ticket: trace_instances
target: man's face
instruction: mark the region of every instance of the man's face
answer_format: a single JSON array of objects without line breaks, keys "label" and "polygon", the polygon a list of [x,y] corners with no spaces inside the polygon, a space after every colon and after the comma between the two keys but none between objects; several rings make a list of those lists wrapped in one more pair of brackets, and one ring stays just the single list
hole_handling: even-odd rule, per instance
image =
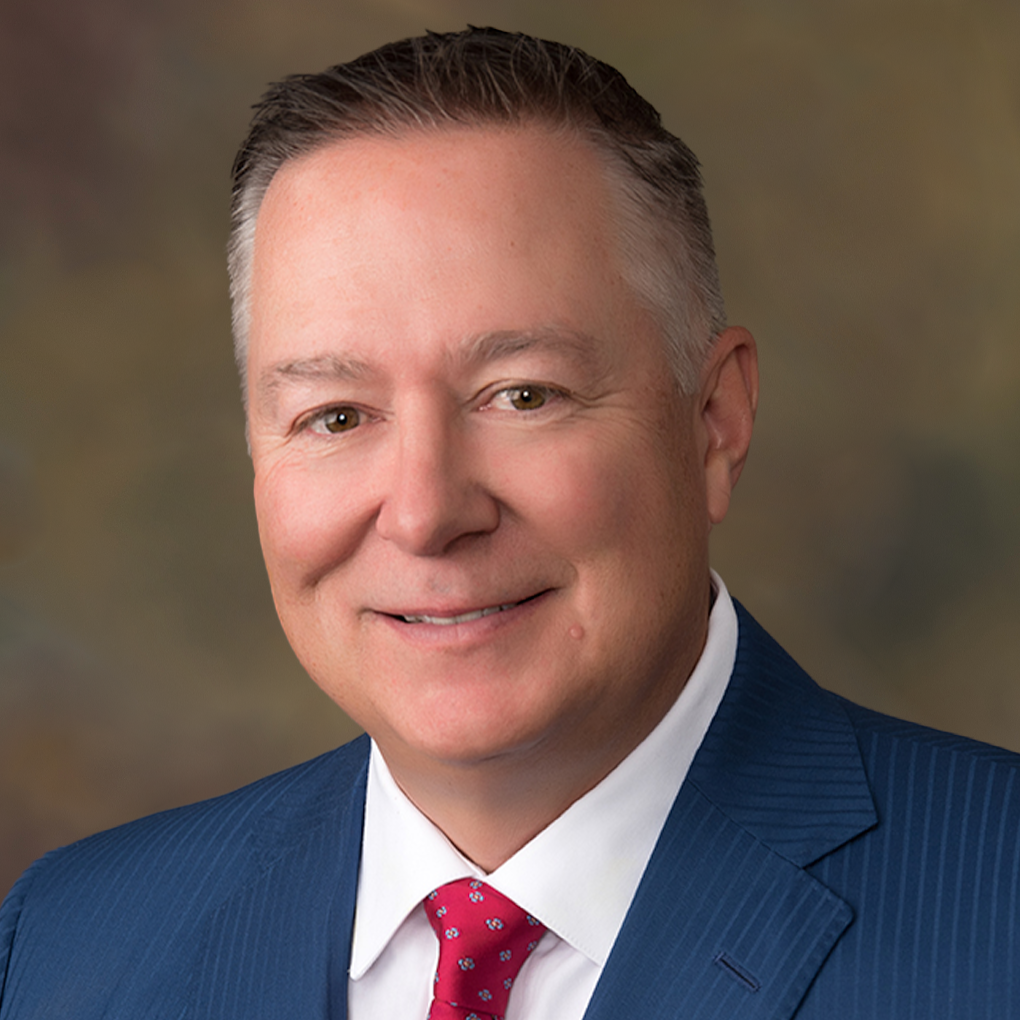
[{"label": "man's face", "polygon": [[509,755],[577,752],[640,740],[673,701],[701,650],[708,604],[705,438],[698,401],[676,398],[660,334],[625,282],[613,239],[612,201],[597,158],[582,141],[537,128],[465,129],[343,141],[285,166],[273,181],[259,215],[254,262],[249,401],[256,502],[264,553],[280,619],[300,660],[321,687],[376,738],[392,767],[432,761],[467,764]]}]

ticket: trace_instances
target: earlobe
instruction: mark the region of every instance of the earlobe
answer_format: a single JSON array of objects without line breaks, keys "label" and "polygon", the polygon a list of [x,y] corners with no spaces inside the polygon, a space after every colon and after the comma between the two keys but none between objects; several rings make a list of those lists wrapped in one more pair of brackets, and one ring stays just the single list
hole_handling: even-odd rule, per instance
[{"label": "earlobe", "polygon": [[758,369],[756,344],[751,334],[741,327],[729,327],[721,333],[702,374],[700,412],[705,438],[704,459],[708,518],[712,525],[721,523],[727,512],[731,494],[745,463],[751,439],[758,398]]}]

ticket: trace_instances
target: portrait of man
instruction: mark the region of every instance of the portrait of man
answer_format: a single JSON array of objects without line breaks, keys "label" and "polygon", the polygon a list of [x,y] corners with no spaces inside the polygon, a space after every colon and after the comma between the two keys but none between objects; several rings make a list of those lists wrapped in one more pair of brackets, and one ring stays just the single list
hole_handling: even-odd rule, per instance
[{"label": "portrait of man", "polygon": [[278,618],[302,667],[366,734],[333,751],[210,800],[148,816],[53,851],[24,872],[0,913],[0,1018],[429,1017],[438,1020],[763,1017],[979,1017],[1020,1015],[1020,759],[1011,752],[877,713],[820,688],[744,609],[710,565],[709,546],[746,464],[759,400],[758,351],[750,331],[727,322],[698,158],[617,70],[573,46],[489,27],[395,41],[319,73],[287,76],[265,93],[234,163],[229,263],[235,351],[241,372],[259,535]]}]

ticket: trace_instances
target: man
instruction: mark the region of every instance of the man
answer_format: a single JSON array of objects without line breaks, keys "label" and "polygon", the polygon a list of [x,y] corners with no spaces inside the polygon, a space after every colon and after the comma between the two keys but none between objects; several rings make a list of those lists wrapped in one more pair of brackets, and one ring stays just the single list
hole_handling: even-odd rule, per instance
[{"label": "man", "polygon": [[[326,73],[282,82],[265,99],[237,162],[231,272],[261,536],[276,605],[288,638],[311,675],[372,737],[225,797],[144,820],[53,853],[29,870],[6,902],[0,932],[7,957],[0,1017],[403,1017],[464,1018],[1020,1016],[1020,785],[1015,755],[875,715],[820,691],[732,600],[708,564],[708,530],[722,520],[747,453],[758,392],[754,343],[747,331],[725,327],[696,161],[616,72],[572,49],[519,36],[475,30],[397,43]],[[498,955],[468,925],[501,939]]]}]

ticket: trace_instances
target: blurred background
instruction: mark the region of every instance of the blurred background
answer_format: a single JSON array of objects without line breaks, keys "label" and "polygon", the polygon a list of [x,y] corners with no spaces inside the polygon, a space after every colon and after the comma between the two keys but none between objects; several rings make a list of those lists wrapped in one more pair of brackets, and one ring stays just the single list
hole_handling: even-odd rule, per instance
[{"label": "blurred background", "polygon": [[0,894],[41,851],[134,816],[221,792],[338,744],[357,732],[302,673],[277,626],[260,556],[230,343],[223,258],[232,154],[266,82],[292,72],[318,70],[400,36],[486,23],[572,42],[619,67],[702,158],[731,321],[749,326],[761,342],[763,398],[756,441],[730,517],[714,538],[714,562],[736,594],[823,685],[873,707],[1020,750],[1020,6],[1011,0],[349,0],[5,0],[0,3]]}]

